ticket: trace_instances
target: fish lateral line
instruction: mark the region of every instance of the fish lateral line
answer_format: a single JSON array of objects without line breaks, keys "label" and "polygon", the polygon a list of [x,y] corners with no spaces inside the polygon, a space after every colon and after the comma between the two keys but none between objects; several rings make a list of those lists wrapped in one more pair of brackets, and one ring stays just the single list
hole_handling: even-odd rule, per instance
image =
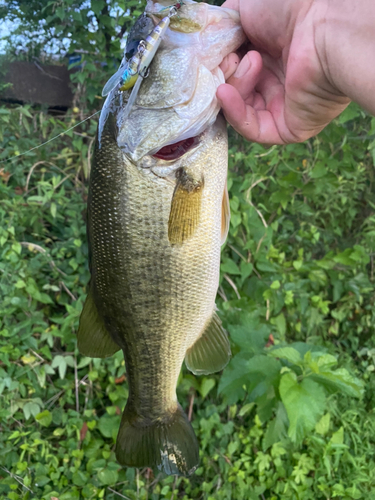
[{"label": "fish lateral line", "polygon": [[85,122],[89,120],[101,112],[101,109],[78,123],[66,130],[53,137],[39,145],[32,148],[27,151],[21,153],[12,157],[9,157],[3,160],[0,160],[0,164],[9,162],[27,154],[40,148],[69,132]]}]

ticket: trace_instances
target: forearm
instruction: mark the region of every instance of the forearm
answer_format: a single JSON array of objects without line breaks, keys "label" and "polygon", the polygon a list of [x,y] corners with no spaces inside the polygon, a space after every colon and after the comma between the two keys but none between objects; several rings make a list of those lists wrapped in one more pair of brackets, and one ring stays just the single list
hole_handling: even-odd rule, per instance
[{"label": "forearm", "polygon": [[333,86],[337,88],[340,92],[359,104],[373,114],[375,114],[375,0],[326,0],[327,4],[326,18],[324,23],[318,23],[316,27],[319,41],[317,49],[321,56],[321,60],[325,74]]}]

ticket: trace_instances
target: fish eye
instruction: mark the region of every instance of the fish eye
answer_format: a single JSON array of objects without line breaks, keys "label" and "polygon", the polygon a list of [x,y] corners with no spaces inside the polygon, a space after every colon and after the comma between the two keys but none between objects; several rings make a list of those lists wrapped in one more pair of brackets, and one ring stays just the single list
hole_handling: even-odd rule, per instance
[{"label": "fish eye", "polygon": [[168,145],[164,147],[154,154],[153,155],[154,158],[161,159],[167,161],[177,160],[183,156],[189,151],[195,147],[200,143],[200,136],[190,138],[186,139],[173,144]]}]

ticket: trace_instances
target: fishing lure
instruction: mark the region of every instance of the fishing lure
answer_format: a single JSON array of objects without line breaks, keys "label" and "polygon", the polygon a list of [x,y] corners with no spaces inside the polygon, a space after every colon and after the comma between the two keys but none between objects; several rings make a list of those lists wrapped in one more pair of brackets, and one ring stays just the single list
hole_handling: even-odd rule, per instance
[{"label": "fishing lure", "polygon": [[125,91],[133,89],[124,112],[125,120],[129,115],[136,99],[143,79],[147,77],[149,68],[154,57],[167,30],[170,24],[170,19],[177,14],[179,9],[183,6],[181,2],[169,7],[168,15],[162,19],[147,37],[139,43],[137,53],[128,61],[122,63],[118,71],[112,76],[103,89],[102,95],[107,96],[116,86],[121,91]]},{"label": "fishing lure", "polygon": [[173,9],[174,8],[178,10],[182,8],[185,4],[186,3],[182,0],[179,2],[171,6],[167,7],[166,7],[160,11],[159,10],[159,14],[164,12],[165,11],[169,9]]}]

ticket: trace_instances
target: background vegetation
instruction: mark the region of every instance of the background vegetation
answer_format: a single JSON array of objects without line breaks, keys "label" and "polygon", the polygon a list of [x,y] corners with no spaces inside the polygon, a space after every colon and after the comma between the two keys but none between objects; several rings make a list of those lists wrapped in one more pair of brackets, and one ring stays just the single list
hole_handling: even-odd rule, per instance
[{"label": "background vegetation", "polygon": [[[201,466],[191,479],[167,477],[145,470],[123,469],[116,462],[113,450],[121,412],[128,393],[121,354],[105,361],[81,357],[76,348],[76,331],[88,281],[85,209],[88,176],[97,122],[94,118],[31,154],[0,165],[0,497],[10,499],[184,499],[286,499],[375,499],[375,415],[374,274],[375,212],[374,173],[375,151],[375,120],[353,105],[317,138],[304,144],[269,148],[247,143],[231,131],[229,181],[232,215],[230,234],[223,252],[218,307],[231,337],[234,357],[222,375],[196,378],[183,369],[178,390],[179,400],[191,418],[200,443]],[[32,106],[0,106],[0,161],[19,154],[68,129],[101,106],[100,90],[121,56],[120,39],[142,7],[141,2],[89,1],[11,1],[3,13],[18,27],[14,35],[8,37],[7,58],[58,57],[76,49],[83,50],[80,65],[72,77],[76,97],[74,109],[59,117]],[[49,46],[47,54],[40,49]]]}]

